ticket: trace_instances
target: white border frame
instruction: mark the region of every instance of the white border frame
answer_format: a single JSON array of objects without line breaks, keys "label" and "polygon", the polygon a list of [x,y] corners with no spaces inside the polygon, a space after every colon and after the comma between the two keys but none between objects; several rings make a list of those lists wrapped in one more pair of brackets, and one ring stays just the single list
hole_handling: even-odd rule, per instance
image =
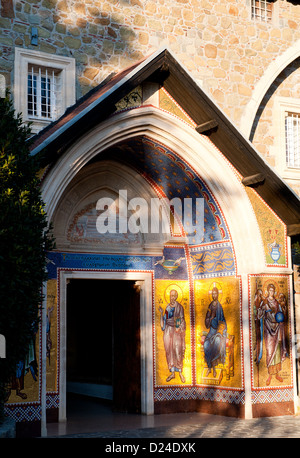
[{"label": "white border frame", "polygon": [[279,6],[275,3],[268,1],[269,4],[270,2],[272,7],[271,16],[271,20],[267,21],[261,20],[260,19],[253,16],[253,0],[249,0],[249,21],[257,25],[261,25],[274,26],[272,27],[278,26],[279,20]]},{"label": "white border frame", "polygon": [[274,100],[273,119],[274,123],[274,139],[275,139],[273,148],[270,150],[274,153],[275,159],[275,166],[278,171],[284,179],[291,179],[300,180],[300,168],[296,168],[290,167],[286,164],[286,143],[285,120],[285,113],[290,112],[300,114],[300,103],[299,99],[287,97],[275,97]]},{"label": "white border frame", "polygon": [[68,107],[74,104],[76,99],[75,90],[75,59],[73,58],[49,54],[44,52],[20,48],[15,48],[14,79],[14,106],[16,113],[22,113],[22,118],[24,122],[33,121],[32,131],[36,131],[50,123],[52,121],[46,120],[33,120],[28,117],[27,112],[27,87],[28,65],[33,64],[41,67],[52,67],[61,71],[62,82],[61,105],[60,112],[58,116],[62,115]]},{"label": "white border frame", "polygon": [[59,270],[59,280],[60,284],[59,295],[59,313],[60,317],[59,330],[59,401],[59,421],[67,421],[66,408],[66,389],[67,337],[67,282],[71,279],[88,279],[111,280],[135,280],[140,287],[140,322],[141,360],[141,414],[150,415],[154,414],[153,375],[153,355],[152,332],[152,300],[153,296],[152,273],[127,271],[126,272],[114,271],[101,271],[63,270]]}]

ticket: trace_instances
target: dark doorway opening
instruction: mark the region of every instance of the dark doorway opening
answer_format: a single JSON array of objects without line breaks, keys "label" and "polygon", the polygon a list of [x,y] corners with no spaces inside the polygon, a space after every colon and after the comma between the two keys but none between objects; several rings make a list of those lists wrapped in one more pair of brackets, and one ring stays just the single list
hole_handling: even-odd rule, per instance
[{"label": "dark doorway opening", "polygon": [[139,288],[134,281],[118,280],[71,279],[67,287],[67,409],[69,399],[75,395],[94,397],[109,403],[114,411],[136,413],[141,413],[141,375],[140,352],[140,295]]}]

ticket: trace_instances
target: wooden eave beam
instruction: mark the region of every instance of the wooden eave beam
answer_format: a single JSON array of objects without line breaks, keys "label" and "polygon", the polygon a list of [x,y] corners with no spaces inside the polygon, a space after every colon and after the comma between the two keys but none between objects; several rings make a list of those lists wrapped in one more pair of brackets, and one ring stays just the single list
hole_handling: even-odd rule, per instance
[{"label": "wooden eave beam", "polygon": [[211,120],[206,122],[205,122],[197,126],[195,129],[199,134],[203,134],[205,135],[209,134],[212,130],[217,128],[218,126],[218,122],[214,119]]},{"label": "wooden eave beam", "polygon": [[262,173],[259,173],[249,176],[243,178],[242,181],[243,185],[251,187],[252,186],[263,184],[265,180],[265,175]]},{"label": "wooden eave beam", "polygon": [[291,224],[287,225],[287,235],[290,236],[295,236],[300,235],[300,223],[296,224]]}]

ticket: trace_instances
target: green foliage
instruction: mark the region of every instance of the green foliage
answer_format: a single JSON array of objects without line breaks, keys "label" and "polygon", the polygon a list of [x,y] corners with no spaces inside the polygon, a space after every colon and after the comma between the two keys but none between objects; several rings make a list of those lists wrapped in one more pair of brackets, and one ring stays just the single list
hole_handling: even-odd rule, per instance
[{"label": "green foliage", "polygon": [[292,253],[293,263],[298,266],[300,266],[300,243],[299,236],[292,238],[292,246],[291,244],[292,249]]},{"label": "green foliage", "polygon": [[47,222],[39,187],[39,181],[37,175],[39,168],[38,161],[30,155],[28,139],[30,135],[30,129],[22,124],[21,116],[15,116],[11,101],[8,97],[0,99],[0,333],[6,338],[6,358],[0,359],[0,411],[3,406],[7,387],[16,370],[16,366],[19,361],[24,360],[38,324],[41,299],[41,287],[45,277],[46,258],[45,254],[46,242],[45,237]]}]

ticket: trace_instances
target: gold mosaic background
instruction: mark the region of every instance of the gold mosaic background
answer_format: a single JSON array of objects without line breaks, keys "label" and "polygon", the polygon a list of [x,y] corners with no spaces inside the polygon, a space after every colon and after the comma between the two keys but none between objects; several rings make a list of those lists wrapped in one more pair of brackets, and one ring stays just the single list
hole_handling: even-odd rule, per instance
[{"label": "gold mosaic background", "polygon": [[[259,276],[250,278],[250,299],[251,321],[251,337],[252,343],[251,347],[252,363],[252,371],[253,375],[252,384],[254,388],[269,387],[276,387],[280,388],[287,385],[292,385],[292,376],[291,363],[290,320],[289,293],[287,276],[274,276],[270,277],[266,276]],[[257,314],[257,308],[255,301],[257,290],[261,290],[264,297],[268,296],[267,287],[271,282],[275,287],[275,299],[279,300],[280,294],[284,295],[285,300],[287,307],[287,316],[284,322],[285,342],[287,349],[288,355],[281,365],[281,369],[279,372],[282,382],[276,379],[276,378],[273,374],[271,381],[268,385],[267,382],[269,374],[266,362],[266,353],[265,338],[262,346],[263,350],[262,357],[258,366],[257,363],[257,352],[259,349],[258,341],[257,337],[258,333],[255,321]]]},{"label": "gold mosaic background", "polygon": [[[241,346],[242,348],[241,333],[241,321],[240,314],[241,310],[240,281],[238,278],[227,277],[222,278],[195,280],[194,283],[195,307],[195,323],[196,345],[196,384],[208,384],[231,387],[242,387]],[[206,377],[207,367],[204,357],[202,344],[203,340],[203,332],[210,331],[205,326],[205,318],[208,307],[212,300],[211,291],[215,285],[219,291],[219,301],[222,306],[227,326],[227,335],[228,339],[226,361],[225,367],[219,366],[218,380],[214,380],[210,377]],[[229,351],[231,360],[229,365]]]},{"label": "gold mosaic background", "polygon": [[272,244],[278,244],[281,256],[278,261],[278,265],[286,265],[287,261],[286,244],[286,235],[285,226],[274,214],[270,209],[258,196],[255,191],[246,186],[245,189],[251,202],[253,208],[258,222],[263,243],[266,263],[268,265],[274,265],[274,262],[271,257],[270,253],[272,248]]},{"label": "gold mosaic background", "polygon": [[[155,376],[156,386],[173,384],[172,385],[187,385],[192,383],[191,349],[191,334],[190,311],[189,282],[184,280],[175,280],[171,281],[167,280],[156,280],[155,285]],[[186,325],[186,332],[185,339],[186,347],[183,365],[183,374],[186,380],[185,384],[182,383],[177,373],[175,377],[170,383],[166,382],[166,378],[170,375],[167,364],[163,340],[163,332],[160,325],[160,316],[159,307],[161,307],[164,311],[169,302],[169,294],[172,289],[176,289],[178,292],[178,297],[177,301],[183,306],[184,310]]]}]

